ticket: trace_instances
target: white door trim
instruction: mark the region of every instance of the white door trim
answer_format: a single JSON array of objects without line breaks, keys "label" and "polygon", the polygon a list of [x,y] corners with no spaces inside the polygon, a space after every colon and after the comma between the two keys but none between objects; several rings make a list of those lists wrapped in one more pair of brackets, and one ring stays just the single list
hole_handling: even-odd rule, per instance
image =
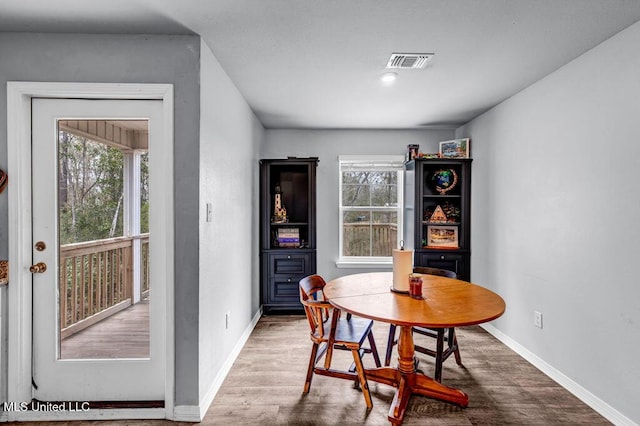
[{"label": "white door trim", "polygon": [[[164,205],[153,207],[163,214],[165,258],[164,265],[157,265],[167,278],[166,293],[166,357],[165,418],[173,418],[174,400],[174,286],[173,123],[173,85],[165,84],[55,83],[39,82],[7,82],[7,118],[8,158],[7,173],[10,177],[8,196],[9,212],[9,249],[8,256],[10,264],[8,294],[8,402],[30,402],[32,397],[31,379],[32,375],[32,346],[31,273],[27,270],[32,261],[31,206],[31,97],[47,98],[142,99],[159,99],[163,101],[164,137],[159,146],[166,196],[163,201]],[[20,420],[25,417],[24,412],[17,411],[8,413],[8,420]],[[110,417],[108,413],[93,413],[89,410],[88,416],[95,415],[102,419]]]}]

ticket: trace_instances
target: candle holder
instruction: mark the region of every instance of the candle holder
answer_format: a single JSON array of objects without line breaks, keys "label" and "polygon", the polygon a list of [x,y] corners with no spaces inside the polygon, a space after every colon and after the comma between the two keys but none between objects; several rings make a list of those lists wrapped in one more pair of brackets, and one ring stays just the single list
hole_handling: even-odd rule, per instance
[{"label": "candle holder", "polygon": [[422,284],[423,282],[421,277],[416,275],[411,274],[409,277],[409,281],[410,285],[409,289],[409,293],[412,298],[418,299],[422,299]]}]

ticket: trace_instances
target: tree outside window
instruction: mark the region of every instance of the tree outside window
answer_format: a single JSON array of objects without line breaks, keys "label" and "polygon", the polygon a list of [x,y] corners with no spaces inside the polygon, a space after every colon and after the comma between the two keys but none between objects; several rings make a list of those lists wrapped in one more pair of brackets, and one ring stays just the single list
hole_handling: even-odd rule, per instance
[{"label": "tree outside window", "polygon": [[392,161],[389,157],[377,158],[373,162],[371,157],[361,159],[340,157],[340,184],[341,198],[340,202],[341,220],[341,258],[355,258],[382,259],[391,257],[393,248],[397,248],[401,229],[402,162]]},{"label": "tree outside window", "polygon": [[[59,156],[58,160],[59,176],[59,213],[60,245],[104,239],[123,236],[124,197],[123,154],[120,150],[84,137],[61,131],[59,138]],[[141,160],[141,232],[148,232],[148,167],[147,154],[144,153]]]}]

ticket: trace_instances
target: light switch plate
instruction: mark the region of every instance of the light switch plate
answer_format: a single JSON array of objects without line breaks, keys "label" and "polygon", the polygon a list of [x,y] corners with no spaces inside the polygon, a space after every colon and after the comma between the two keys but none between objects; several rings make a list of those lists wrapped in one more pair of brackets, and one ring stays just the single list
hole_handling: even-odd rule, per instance
[{"label": "light switch plate", "polygon": [[212,222],[212,203],[206,203],[206,222]]}]

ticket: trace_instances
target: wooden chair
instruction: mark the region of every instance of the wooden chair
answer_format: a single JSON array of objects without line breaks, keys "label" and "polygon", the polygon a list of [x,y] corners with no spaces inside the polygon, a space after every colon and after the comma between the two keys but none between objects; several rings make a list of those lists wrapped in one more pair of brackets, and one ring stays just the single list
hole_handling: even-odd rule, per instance
[{"label": "wooden chair", "polygon": [[[372,353],[377,367],[381,365],[372,331],[373,321],[355,317],[348,319],[340,318],[340,310],[333,308],[327,300],[322,292],[326,283],[320,275],[312,275],[302,279],[299,283],[300,300],[303,305],[310,327],[310,337],[313,343],[303,394],[308,394],[313,374],[317,374],[352,380],[360,385],[368,408],[372,408],[373,405],[361,357],[366,353]],[[337,370],[331,368],[333,349],[350,350],[353,356],[353,365],[346,370]],[[324,366],[318,366],[317,364],[324,354]],[[362,347],[366,338],[369,342],[369,348]]]},{"label": "wooden chair", "polygon": [[[436,339],[436,349],[434,350],[415,344],[415,351],[431,356],[435,357],[435,368],[434,379],[441,383],[442,371],[442,363],[453,353],[457,364],[462,366],[462,363],[454,328],[441,329],[434,329],[422,327],[412,327],[413,332]],[[412,270],[415,273],[442,276],[450,278],[457,278],[456,272],[437,268],[423,267],[416,267]],[[390,364],[393,346],[397,344],[396,333],[396,326],[391,323],[389,333],[385,358],[385,367]],[[444,343],[448,343],[446,349]]]}]

